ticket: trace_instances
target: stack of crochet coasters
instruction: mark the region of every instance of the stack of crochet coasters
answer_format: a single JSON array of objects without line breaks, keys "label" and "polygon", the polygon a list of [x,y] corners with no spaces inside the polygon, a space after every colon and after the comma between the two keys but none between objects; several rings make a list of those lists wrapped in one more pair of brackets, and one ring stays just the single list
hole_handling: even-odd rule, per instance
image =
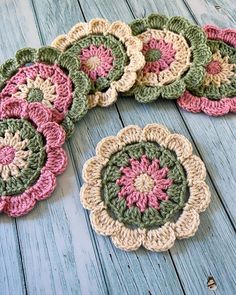
[{"label": "stack of crochet coasters", "polygon": [[[21,49],[0,67],[0,211],[14,217],[26,214],[33,208],[37,201],[49,198],[56,186],[56,176],[66,170],[67,156],[61,145],[73,134],[75,123],[85,116],[89,109],[99,106],[106,107],[115,102],[119,96],[134,96],[137,101],[145,103],[162,98],[177,100],[178,105],[190,112],[203,112],[208,115],[219,116],[236,111],[236,31],[231,29],[222,29],[209,25],[202,28],[191,23],[182,17],[167,17],[157,14],[152,14],[142,19],[138,19],[128,25],[120,21],[111,23],[104,19],[94,19],[87,23],[77,23],[67,34],[59,36],[53,41],[51,47]],[[199,213],[206,209],[210,200],[210,193],[205,181],[206,172],[204,164],[198,157],[192,154],[191,144],[182,135],[170,133],[164,126],[153,124],[142,129],[137,126],[127,126],[116,135],[104,139],[98,144],[95,157],[86,162],[83,172],[85,183],[81,191],[81,200],[85,208],[91,210],[91,222],[97,232],[111,237],[116,246],[125,250],[135,250],[141,246],[154,251],[166,251],[173,245],[176,238],[187,238],[195,233],[199,224]]]}]

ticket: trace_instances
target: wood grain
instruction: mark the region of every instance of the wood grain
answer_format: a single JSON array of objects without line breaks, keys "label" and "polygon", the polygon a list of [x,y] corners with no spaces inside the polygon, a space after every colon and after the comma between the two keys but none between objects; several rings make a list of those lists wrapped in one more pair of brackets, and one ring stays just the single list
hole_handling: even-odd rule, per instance
[{"label": "wood grain", "polygon": [[[236,177],[234,168],[236,163],[235,132],[236,122],[234,117],[230,115],[223,118],[210,118],[204,115],[195,115],[179,110],[174,102],[162,100],[148,105],[139,104],[132,99],[121,97],[117,104],[106,109],[98,108],[90,111],[86,117],[77,124],[74,136],[67,144],[67,150],[69,157],[69,166],[66,172],[58,178],[58,188],[50,199],[41,203],[28,215],[15,221],[1,215],[0,233],[4,240],[1,244],[0,270],[3,275],[0,279],[1,287],[0,294],[71,294],[211,294],[207,287],[208,277],[213,276],[218,287],[214,294],[234,295],[236,291],[235,279],[236,251],[235,232],[233,226],[236,217],[235,204]],[[209,176],[207,180],[212,192],[212,202],[208,211],[201,216],[201,227],[194,238],[177,242],[172,250],[166,253],[151,253],[142,249],[133,253],[127,253],[116,249],[108,238],[96,235],[90,225],[88,213],[82,208],[79,198],[79,191],[82,181],[81,172],[84,162],[93,155],[96,144],[105,136],[116,134],[120,128],[129,124],[137,124],[141,126],[155,122],[164,124],[173,131],[182,133],[192,141],[195,151],[205,160]],[[234,25],[235,13],[235,5],[233,1],[227,0],[227,7],[221,7],[214,16],[216,3],[211,1],[176,0],[174,6],[171,0],[124,1],[112,2],[108,0],[79,1],[73,0],[30,0],[0,1],[0,14],[2,26],[0,28],[0,60],[10,57],[18,49],[24,46],[38,46],[49,43],[59,34],[67,32],[76,22],[98,17],[104,17],[112,20],[121,19],[129,23],[134,17],[141,17],[156,11],[169,15],[180,14],[200,24],[211,21],[223,26]],[[19,287],[13,292],[14,285]],[[14,273],[11,271],[14,264]]]}]

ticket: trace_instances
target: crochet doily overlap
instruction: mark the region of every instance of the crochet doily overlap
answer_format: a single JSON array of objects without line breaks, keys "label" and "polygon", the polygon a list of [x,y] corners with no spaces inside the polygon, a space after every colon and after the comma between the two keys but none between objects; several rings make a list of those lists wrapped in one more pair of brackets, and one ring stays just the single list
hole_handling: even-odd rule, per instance
[{"label": "crochet doily overlap", "polygon": [[28,103],[37,102],[41,103],[53,112],[53,120],[62,125],[66,132],[68,137],[72,134],[75,122],[82,118],[86,113],[88,109],[88,99],[87,95],[91,88],[90,80],[84,72],[79,71],[80,65],[78,60],[67,53],[61,53],[57,50],[51,47],[43,47],[37,50],[32,48],[25,48],[18,51],[14,58],[7,60],[0,68],[0,101],[6,100],[12,97],[25,99]]},{"label": "crochet doily overlap", "polygon": [[0,114],[0,212],[3,212],[13,217],[17,217],[26,214],[35,206],[36,202],[48,198],[56,187],[56,176],[60,174],[65,170],[67,163],[67,157],[65,152],[62,148],[65,138],[65,132],[63,128],[54,121],[52,112],[42,104],[38,102],[28,103],[22,98],[10,98],[1,103]]},{"label": "crochet doily overlap", "polygon": [[108,106],[116,101],[118,93],[128,91],[135,83],[137,76],[136,72],[144,66],[144,57],[142,53],[142,42],[137,38],[133,36],[130,27],[125,23],[118,21],[111,23],[104,19],[94,19],[87,23],[78,23],[70,30],[68,34],[59,36],[53,41],[52,45],[62,51],[68,52],[80,60],[81,68],[90,78],[92,83],[92,88],[89,97],[89,107],[91,108],[97,105],[102,106]]},{"label": "crochet doily overlap", "polygon": [[201,84],[205,71],[204,67],[210,59],[210,51],[206,43],[206,38],[203,30],[199,27],[192,24],[182,17],[174,17],[168,18],[162,15],[156,14],[152,14],[145,18],[136,20],[130,24],[133,33],[143,44],[143,52],[146,63],[143,69],[139,71],[135,85],[128,94],[133,94],[138,101],[143,102],[149,102],[155,100],[159,97],[171,99],[176,99],[183,94],[186,89],[193,89]]},{"label": "crochet doily overlap", "polygon": [[226,29],[221,29],[207,24],[204,28],[208,38],[207,44],[210,49],[212,54],[210,62],[206,66],[206,70],[203,82],[200,86],[190,91],[186,91],[177,102],[180,106],[186,110],[194,113],[203,112],[212,116],[220,116],[231,112],[236,113],[236,30]]}]

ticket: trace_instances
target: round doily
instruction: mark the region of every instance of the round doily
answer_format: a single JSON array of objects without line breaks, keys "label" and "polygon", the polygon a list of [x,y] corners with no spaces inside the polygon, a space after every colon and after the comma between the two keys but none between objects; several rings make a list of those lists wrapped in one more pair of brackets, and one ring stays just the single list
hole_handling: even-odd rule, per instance
[{"label": "round doily", "polygon": [[90,79],[81,71],[79,71],[80,65],[78,60],[67,53],[61,53],[57,50],[51,47],[43,47],[37,50],[30,48],[21,49],[16,53],[15,57],[6,61],[0,68],[0,100],[6,100],[12,97],[25,99],[28,103],[38,102],[49,108],[53,113],[53,120],[61,124],[69,137],[72,133],[75,122],[82,118],[86,114],[88,107],[88,100],[87,95],[90,90]]},{"label": "round doily", "polygon": [[165,251],[172,247],[176,238],[187,238],[194,235],[199,225],[199,213],[206,209],[210,200],[210,192],[205,182],[206,172],[205,167],[200,158],[192,154],[192,147],[190,143],[184,136],[177,134],[171,134],[163,125],[151,124],[142,129],[137,126],[129,126],[121,130],[118,135],[105,138],[98,145],[96,149],[96,156],[86,162],[83,169],[83,177],[85,182],[81,190],[81,199],[83,206],[91,211],[91,222],[95,230],[101,234],[111,236],[112,240],[116,246],[124,250],[135,250],[142,246],[153,251]]},{"label": "round doily", "polygon": [[142,44],[138,38],[134,37],[129,26],[122,22],[118,21],[111,23],[104,19],[94,19],[87,23],[78,23],[71,29],[67,35],[63,35],[58,37],[53,41],[52,45],[62,51],[66,51],[74,56],[79,60],[81,65],[80,69],[86,73],[90,77],[92,84],[92,89],[89,96],[89,106],[93,107],[97,105],[103,106],[107,106],[113,103],[117,98],[118,92],[124,92],[129,90],[134,84],[137,77],[136,72],[142,68],[144,64],[144,58],[141,52],[142,48]]},{"label": "round doily", "polygon": [[190,91],[186,91],[178,101],[179,105],[186,110],[194,113],[201,112],[201,111],[212,116],[220,116],[231,112],[236,113],[236,30],[226,29],[221,29],[207,24],[204,29],[208,37],[208,41],[207,43],[212,53],[211,61],[206,66],[206,70],[203,82],[201,86]]},{"label": "round doily", "polygon": [[56,175],[60,174],[65,170],[67,163],[67,157],[65,152],[61,147],[65,140],[65,132],[62,127],[52,120],[52,112],[42,104],[38,102],[28,103],[23,99],[19,98],[10,98],[1,103],[0,114],[0,212],[3,212],[13,217],[17,217],[28,213],[35,205],[37,201],[42,200],[49,197],[55,188],[56,184]]},{"label": "round doily", "polygon": [[145,18],[136,20],[130,24],[133,34],[143,42],[143,52],[146,63],[143,69],[139,71],[136,83],[128,94],[134,94],[136,99],[141,102],[149,102],[155,100],[159,97],[171,99],[176,99],[182,95],[186,89],[192,89],[196,87],[202,82],[204,75],[204,66],[209,60],[210,52],[206,44],[206,40],[205,35],[201,28],[188,22],[187,20],[181,17],[174,17],[168,18],[164,16],[156,14],[152,14]]}]

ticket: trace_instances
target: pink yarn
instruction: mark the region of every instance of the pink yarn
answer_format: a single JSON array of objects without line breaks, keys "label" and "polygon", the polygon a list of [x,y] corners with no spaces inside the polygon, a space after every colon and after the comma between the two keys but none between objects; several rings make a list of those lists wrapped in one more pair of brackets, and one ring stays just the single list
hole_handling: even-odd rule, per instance
[{"label": "pink yarn", "polygon": [[159,74],[160,72],[161,71],[166,69],[169,68],[170,64],[175,60],[175,55],[176,51],[173,49],[173,45],[170,43],[168,43],[163,40],[157,40],[153,38],[148,41],[148,42],[144,44],[142,53],[143,51],[144,57],[148,52],[150,50],[158,50],[160,53],[160,58],[156,61],[149,62],[147,61],[143,70],[144,74],[149,73],[154,73]]},{"label": "pink yarn", "polygon": [[[35,205],[37,201],[48,198],[56,187],[56,176],[60,174],[65,170],[67,163],[67,157],[65,152],[61,147],[65,140],[65,132],[61,126],[54,122],[52,122],[52,112],[40,103],[28,103],[22,99],[10,98],[2,103],[0,110],[0,120],[11,118],[26,118],[34,124],[37,131],[41,133],[45,141],[46,161],[44,167],[42,168],[40,176],[35,184],[34,184],[21,194],[13,196],[0,196],[0,212],[4,212],[10,216],[17,217],[28,213]],[[0,150],[0,160],[2,155],[4,151]]]},{"label": "pink yarn", "polygon": [[13,147],[9,146],[2,146],[4,147],[0,147],[0,164],[5,165],[9,165],[13,160],[15,156],[15,149]]},{"label": "pink yarn", "polygon": [[206,67],[207,74],[208,73],[214,75],[220,73],[222,69],[219,61],[214,61],[214,60],[209,63],[208,64]]},{"label": "pink yarn", "polygon": [[178,105],[182,107],[184,109],[191,112],[196,113],[203,111],[205,113],[212,116],[221,116],[226,114],[230,112],[235,113],[236,113],[236,97],[234,98],[225,98],[218,101],[216,100],[211,100],[205,97],[197,97],[193,95],[187,91],[185,91],[185,92],[177,101]]},{"label": "pink yarn", "polygon": [[55,65],[49,65],[41,63],[36,63],[27,67],[23,67],[19,68],[18,72],[8,81],[6,85],[3,89],[1,93],[1,98],[3,99],[7,97],[11,97],[14,94],[19,90],[19,86],[26,83],[27,79],[35,80],[37,75],[44,80],[49,79],[51,83],[55,86],[56,93],[56,97],[53,103],[53,108],[54,116],[58,122],[62,121],[70,106],[72,102],[73,88],[71,79],[61,70],[59,66]]},{"label": "pink yarn", "polygon": [[[149,207],[159,209],[160,207],[158,200],[168,200],[168,196],[165,191],[170,187],[173,182],[171,179],[167,179],[168,167],[160,168],[158,160],[149,161],[145,154],[144,154],[138,162],[138,160],[130,159],[130,163],[131,167],[122,167],[120,170],[122,174],[121,178],[117,180],[116,184],[122,187],[118,195],[121,198],[126,198],[126,204],[128,208],[132,207],[135,204],[139,208],[141,212],[145,211]],[[145,192],[138,191],[135,185],[135,181],[141,174],[145,174],[149,176],[153,182],[153,186],[149,191]]]},{"label": "pink yarn", "polygon": [[224,42],[236,48],[236,30],[232,29],[222,29],[216,26],[212,25],[205,25],[203,29],[207,35],[208,39],[215,40],[219,40]]},{"label": "pink yarn", "polygon": [[105,48],[103,44],[97,47],[96,46],[92,44],[87,48],[83,48],[81,51],[80,57],[81,65],[81,70],[82,70],[89,76],[91,80],[95,81],[100,77],[106,77],[110,71],[113,67],[114,57],[112,56],[112,52],[110,48]]}]

